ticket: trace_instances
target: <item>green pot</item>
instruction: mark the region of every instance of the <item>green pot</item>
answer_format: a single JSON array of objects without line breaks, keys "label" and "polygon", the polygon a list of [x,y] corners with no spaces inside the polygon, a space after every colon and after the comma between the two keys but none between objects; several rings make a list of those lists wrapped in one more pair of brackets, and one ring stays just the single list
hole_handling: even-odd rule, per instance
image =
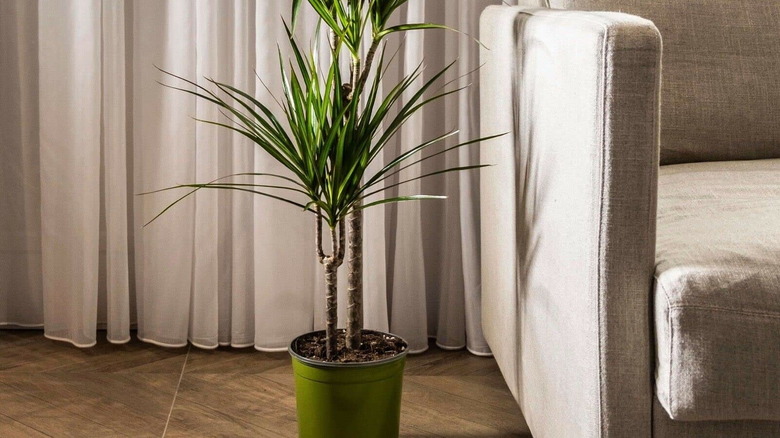
[{"label": "green pot", "polygon": [[297,338],[289,346],[295,378],[297,410],[299,433],[299,438],[395,438],[399,436],[400,409],[402,392],[402,381],[407,349],[392,358],[379,361],[359,363],[330,363],[313,360],[301,356],[293,349],[297,342]]}]

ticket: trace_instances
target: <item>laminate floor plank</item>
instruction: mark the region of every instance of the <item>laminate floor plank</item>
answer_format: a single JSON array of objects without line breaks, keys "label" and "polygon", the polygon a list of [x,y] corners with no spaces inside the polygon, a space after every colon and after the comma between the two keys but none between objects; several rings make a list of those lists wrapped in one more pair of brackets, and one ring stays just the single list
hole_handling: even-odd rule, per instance
[{"label": "laminate floor plank", "polygon": [[[135,340],[123,345],[112,345],[102,338],[93,349],[79,349],[68,344],[45,339],[40,331],[0,330],[0,438],[47,437],[162,437],[187,438],[210,437],[245,437],[292,438],[297,436],[294,383],[290,359],[288,353],[264,353],[250,348],[238,349],[223,347],[212,350],[189,348],[167,349]],[[529,437],[518,408],[492,358],[478,357],[464,351],[443,351],[432,342],[428,352],[407,358],[401,420],[401,437],[491,438],[510,437]]]},{"label": "laminate floor plank", "polygon": [[490,408],[492,410],[510,415],[517,413],[518,408],[514,399],[507,396],[507,388],[502,378],[493,376],[406,376],[406,380],[411,380],[427,388],[457,397],[473,401]]},{"label": "laminate floor plank", "polygon": [[220,347],[213,350],[205,350],[193,348],[190,352],[184,374],[249,374],[272,373],[291,373],[290,356],[285,352],[274,353],[260,352],[251,347],[238,349],[227,347]]},{"label": "laminate floor plank", "polygon": [[15,373],[60,372],[101,372],[180,373],[186,357],[187,348],[163,348],[134,339],[127,344],[112,344],[106,341],[103,332],[99,333],[99,342],[93,348],[79,348],[65,342],[51,340],[42,336],[42,332],[37,330],[0,330],[0,374]]},{"label": "laminate floor plank", "polygon": [[492,357],[483,357],[474,355],[465,350],[452,351],[439,349],[432,341],[429,350],[419,355],[413,355],[408,358],[405,375],[445,376],[448,375],[458,376],[487,375],[500,375],[500,372],[495,361]]},{"label": "laminate floor plank", "polygon": [[49,437],[51,436],[23,424],[13,419],[0,414],[0,436],[4,437],[27,438],[32,438]]},{"label": "laminate floor plank", "polygon": [[512,409],[501,409],[482,403],[478,393],[469,396],[455,395],[435,386],[435,382],[427,382],[432,377],[426,376],[406,376],[404,383],[404,389],[402,409],[402,420],[413,426],[431,433],[441,434],[448,437],[463,434],[470,436],[520,435],[523,430],[523,424],[520,420],[519,411],[516,407]]},{"label": "laminate floor plank", "polygon": [[[54,373],[36,373],[28,375],[0,375],[0,382],[7,388],[11,388],[10,395],[21,402],[4,403],[0,410],[3,414],[28,425],[31,418],[53,425],[52,417],[63,418],[70,416],[89,420],[120,436],[127,431],[134,432],[129,436],[161,436],[174,395],[179,376],[175,374]],[[5,394],[4,399],[10,398]]]},{"label": "laminate floor plank", "polygon": [[210,426],[199,424],[199,419],[187,414],[196,411],[208,411],[210,415],[202,418],[229,419],[236,422],[242,430],[264,433],[272,433],[283,436],[293,436],[297,433],[294,388],[265,378],[257,374],[184,374],[169,423],[169,431],[181,430],[183,425],[195,425],[198,430],[206,429]]},{"label": "laminate floor plank", "polygon": [[269,423],[261,425],[255,424],[264,421],[262,417],[252,418],[249,413],[243,412],[227,413],[223,411],[229,410],[231,405],[225,406],[221,409],[216,409],[186,398],[178,399],[174,406],[165,436],[166,438],[217,437],[256,437],[269,438],[294,437],[297,432],[294,419],[287,424],[281,425],[282,429],[278,431],[274,430],[275,426]]}]

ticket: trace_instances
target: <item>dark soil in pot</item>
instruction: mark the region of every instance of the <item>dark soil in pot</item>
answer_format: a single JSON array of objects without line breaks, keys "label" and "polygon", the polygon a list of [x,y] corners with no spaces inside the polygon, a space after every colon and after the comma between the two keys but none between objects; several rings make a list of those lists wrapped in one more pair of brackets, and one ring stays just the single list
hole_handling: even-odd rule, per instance
[{"label": "dark soil in pot", "polygon": [[296,353],[305,358],[322,362],[339,363],[361,363],[379,361],[391,358],[407,350],[407,343],[399,337],[389,334],[368,330],[362,330],[362,341],[359,349],[348,351],[345,346],[345,330],[338,330],[337,342],[337,350],[334,358],[329,361],[326,357],[325,331],[313,332],[298,338],[292,348]]}]

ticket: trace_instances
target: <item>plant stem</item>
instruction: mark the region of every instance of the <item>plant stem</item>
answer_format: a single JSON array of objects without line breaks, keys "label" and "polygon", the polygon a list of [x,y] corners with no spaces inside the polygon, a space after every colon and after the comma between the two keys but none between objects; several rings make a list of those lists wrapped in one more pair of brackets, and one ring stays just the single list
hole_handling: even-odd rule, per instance
[{"label": "plant stem", "polygon": [[353,208],[348,218],[348,223],[349,245],[350,255],[348,261],[348,320],[346,330],[346,345],[349,350],[359,348],[361,342],[361,333],[363,326],[363,314],[362,303],[363,287],[362,278],[363,274],[362,269],[362,233],[363,211],[359,208]]},{"label": "plant stem", "polygon": [[330,227],[331,234],[332,250],[331,255],[325,255],[322,246],[322,214],[318,208],[316,219],[315,229],[316,249],[320,262],[324,266],[326,287],[326,359],[333,359],[337,351],[337,326],[338,322],[337,301],[338,275],[338,269],[343,262],[344,257],[345,237],[345,226],[344,221],[340,221],[337,226]]},{"label": "plant stem", "polygon": [[347,95],[347,100],[352,101],[356,96],[359,100],[359,96],[354,95],[359,78],[361,62],[360,58],[353,58],[350,67],[350,72],[349,92]]},{"label": "plant stem", "polygon": [[[363,316],[362,304],[363,300],[363,265],[362,261],[363,251],[363,238],[362,234],[363,212],[359,202],[352,209],[348,218],[349,228],[349,242],[350,256],[348,262],[348,318],[346,330],[346,349],[351,350],[359,348],[362,342]],[[370,47],[361,72],[361,59],[353,58],[350,68],[350,91],[347,97],[350,100],[360,98],[360,94],[369,74],[374,58],[379,46],[379,41],[375,40]]]},{"label": "plant stem", "polygon": [[328,360],[333,359],[336,352],[337,344],[337,325],[338,321],[337,302],[338,267],[335,262],[335,257],[337,241],[335,228],[331,228],[331,237],[334,248],[333,255],[326,257],[324,264],[326,288],[326,356]]},{"label": "plant stem", "polygon": [[317,207],[316,211],[315,232],[316,250],[318,259],[321,264],[324,264],[325,254],[322,245],[322,219],[321,208]]},{"label": "plant stem", "polygon": [[353,88],[360,88],[361,90],[367,80],[373,61],[380,44],[380,40],[374,40],[374,41],[368,51],[365,60],[365,64],[363,70],[359,75],[355,85]]}]

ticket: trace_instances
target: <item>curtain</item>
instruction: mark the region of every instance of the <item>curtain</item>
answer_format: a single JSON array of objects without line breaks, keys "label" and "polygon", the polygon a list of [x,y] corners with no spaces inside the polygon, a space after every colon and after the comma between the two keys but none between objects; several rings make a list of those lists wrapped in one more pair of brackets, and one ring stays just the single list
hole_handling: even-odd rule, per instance
[{"label": "curtain", "polygon": [[[132,326],[140,339],[165,346],[254,346],[257,350],[280,351],[298,334],[324,327],[324,285],[321,268],[314,256],[314,218],[286,205],[249,194],[202,190],[186,199],[148,226],[142,226],[184,192],[140,193],[181,183],[206,182],[229,173],[283,171],[268,157],[240,135],[192,119],[220,120],[216,106],[156,83],[184,84],[160,74],[155,65],[204,85],[208,76],[255,94],[272,108],[280,92],[277,47],[287,56],[286,37],[280,17],[289,17],[289,1],[211,0],[71,0],[43,1],[14,0],[0,2],[0,179],[5,190],[0,191],[0,325],[11,327],[42,327],[46,336],[85,347],[94,345],[101,328],[112,343],[128,342]],[[426,350],[430,336],[443,348],[467,348],[475,354],[490,354],[481,333],[480,306],[478,172],[442,175],[393,188],[390,193],[446,194],[449,199],[366,209],[364,232],[365,327],[393,332],[406,338],[413,353]],[[456,128],[461,130],[446,146],[478,136],[478,76],[469,73],[478,66],[479,46],[471,37],[444,31],[423,31],[391,39],[386,50],[398,54],[382,85],[391,86],[422,62],[427,78],[456,57],[458,61],[445,78],[454,86],[474,84],[461,93],[433,105],[408,122],[375,167],[419,143]],[[411,0],[396,19],[408,22],[439,22],[477,37],[479,13],[495,0]],[[445,166],[476,164],[478,149],[464,148],[402,171],[399,178],[412,178]],[[298,37],[307,44],[317,26],[315,15],[304,6]],[[340,272],[341,292],[346,291],[345,267]],[[327,61],[325,42],[319,53]]]}]

